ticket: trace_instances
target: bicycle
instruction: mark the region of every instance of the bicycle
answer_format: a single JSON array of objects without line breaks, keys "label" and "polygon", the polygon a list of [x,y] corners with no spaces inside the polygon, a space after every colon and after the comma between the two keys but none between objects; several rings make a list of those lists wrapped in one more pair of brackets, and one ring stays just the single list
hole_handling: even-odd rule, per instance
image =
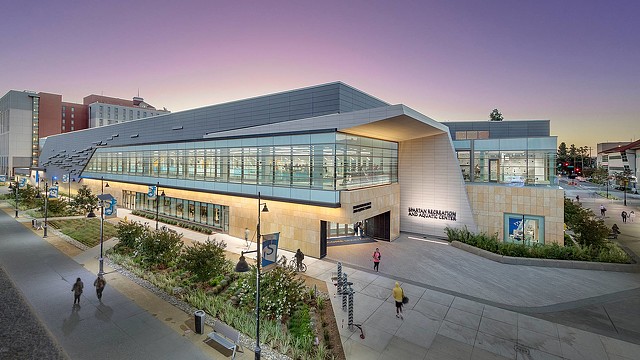
[{"label": "bicycle", "polygon": [[306,272],[307,270],[307,265],[302,262],[301,265],[300,270],[297,269],[297,261],[295,257],[289,261],[289,267],[295,270],[295,271]]}]

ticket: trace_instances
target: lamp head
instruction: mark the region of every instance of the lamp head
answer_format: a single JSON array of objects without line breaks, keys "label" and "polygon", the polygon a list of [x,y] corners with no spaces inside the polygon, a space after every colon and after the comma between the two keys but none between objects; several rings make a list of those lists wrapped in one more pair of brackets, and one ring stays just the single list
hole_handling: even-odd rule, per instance
[{"label": "lamp head", "polygon": [[111,187],[110,186],[108,182],[106,183],[105,183],[104,187],[107,188]]},{"label": "lamp head", "polygon": [[235,271],[238,272],[245,272],[249,271],[249,266],[244,256],[244,252],[242,252],[238,262],[235,268]]},{"label": "lamp head", "polygon": [[263,207],[262,212],[269,212],[269,210],[266,203],[265,203]]},{"label": "lamp head", "polygon": [[163,196],[164,198],[165,194],[164,189],[161,194],[161,196]]}]

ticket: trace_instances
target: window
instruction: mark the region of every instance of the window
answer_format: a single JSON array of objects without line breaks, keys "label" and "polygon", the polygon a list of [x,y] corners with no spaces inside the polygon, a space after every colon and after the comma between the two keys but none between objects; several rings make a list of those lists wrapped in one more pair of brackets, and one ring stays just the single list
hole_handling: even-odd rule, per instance
[{"label": "window", "polygon": [[74,112],[75,112],[75,108],[73,107],[71,107],[71,111]]},{"label": "window", "polygon": [[455,140],[465,140],[467,139],[465,131],[459,131],[455,132]]},{"label": "window", "polygon": [[544,244],[544,217],[540,216],[527,215],[523,214],[512,214],[504,213],[504,242],[524,244],[530,246],[537,244]]}]

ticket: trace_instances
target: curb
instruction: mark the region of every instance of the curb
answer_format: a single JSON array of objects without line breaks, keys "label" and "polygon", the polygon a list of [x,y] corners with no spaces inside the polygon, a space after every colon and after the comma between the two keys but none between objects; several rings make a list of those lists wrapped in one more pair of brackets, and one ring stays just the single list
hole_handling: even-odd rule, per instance
[{"label": "curb", "polygon": [[636,264],[630,264],[608,263],[550,259],[532,258],[517,257],[505,256],[487,251],[458,241],[452,241],[451,245],[457,248],[499,263],[514,265],[563,268],[588,270],[609,271],[619,272],[640,273],[640,265]]}]

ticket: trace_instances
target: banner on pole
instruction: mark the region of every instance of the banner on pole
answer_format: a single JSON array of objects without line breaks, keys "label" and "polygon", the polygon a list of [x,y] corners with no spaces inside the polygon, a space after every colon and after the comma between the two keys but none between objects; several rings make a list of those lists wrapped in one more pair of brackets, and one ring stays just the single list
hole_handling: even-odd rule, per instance
[{"label": "banner on pole", "polygon": [[26,186],[27,182],[27,178],[20,178],[19,183],[19,187],[21,187],[21,188]]},{"label": "banner on pole", "polygon": [[148,186],[148,191],[147,195],[149,199],[155,199],[156,197],[157,192],[157,188],[155,185],[152,185]]},{"label": "banner on pole", "polygon": [[58,196],[58,186],[52,186],[47,190],[49,191],[48,196],[48,198],[57,198]]},{"label": "banner on pole", "polygon": [[7,176],[5,175],[0,175],[0,182],[6,182],[7,178]]},{"label": "banner on pole", "polygon": [[265,267],[269,265],[277,263],[277,253],[279,236],[279,232],[275,233],[263,235],[262,246],[261,266]]}]

